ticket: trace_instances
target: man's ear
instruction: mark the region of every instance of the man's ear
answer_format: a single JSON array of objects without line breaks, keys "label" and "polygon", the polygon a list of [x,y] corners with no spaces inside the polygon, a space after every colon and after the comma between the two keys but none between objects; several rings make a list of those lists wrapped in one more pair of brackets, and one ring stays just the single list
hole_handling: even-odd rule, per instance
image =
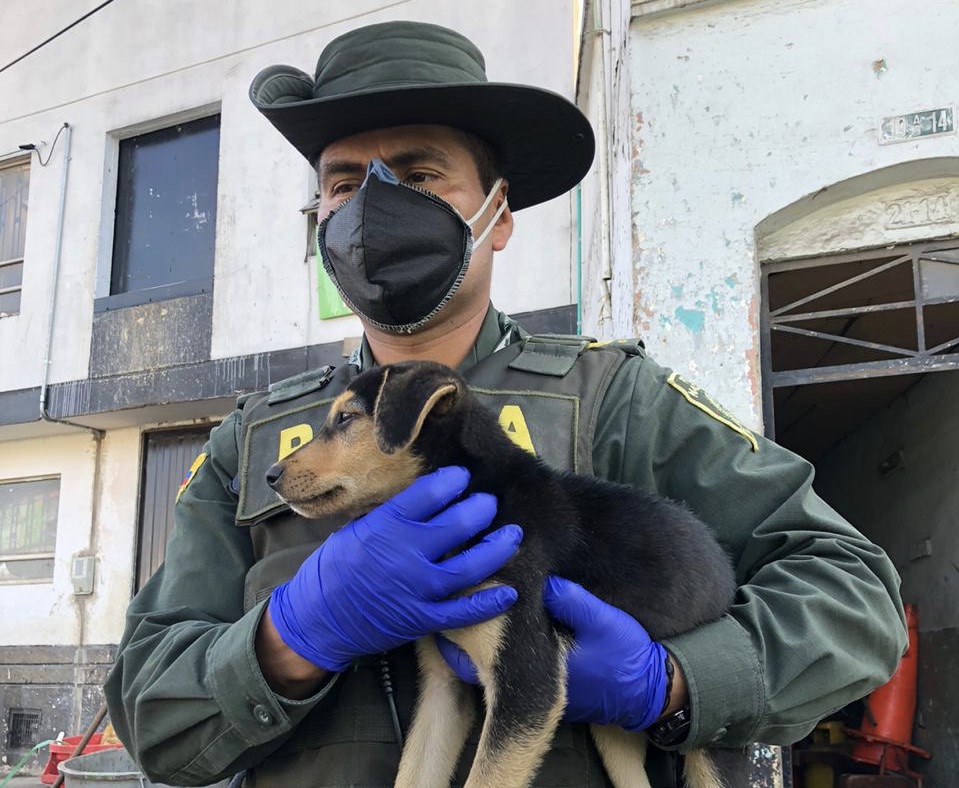
[{"label": "man's ear", "polygon": [[404,370],[399,372],[387,370],[374,405],[374,429],[379,449],[388,455],[407,448],[416,440],[426,419],[432,412],[445,413],[455,404],[459,397],[457,384],[447,376],[443,376],[433,371]]},{"label": "man's ear", "polygon": [[[510,209],[508,206],[497,219],[496,223],[491,233],[491,246],[494,252],[499,252],[505,249],[511,237],[513,230],[513,217]],[[500,187],[501,195],[493,203],[497,210],[502,200],[507,200],[509,182],[504,180]]]}]

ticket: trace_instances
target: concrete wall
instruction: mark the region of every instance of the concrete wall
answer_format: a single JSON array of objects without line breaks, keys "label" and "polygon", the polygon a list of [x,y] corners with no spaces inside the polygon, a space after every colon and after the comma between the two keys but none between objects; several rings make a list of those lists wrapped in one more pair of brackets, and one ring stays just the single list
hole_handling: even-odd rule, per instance
[{"label": "concrete wall", "polygon": [[[630,332],[643,335],[657,360],[685,371],[754,428],[761,424],[759,365],[760,256],[757,252],[757,226],[770,216],[831,185],[900,163],[958,155],[959,139],[954,135],[889,145],[878,145],[879,122],[882,117],[955,104],[952,75],[959,67],[959,54],[951,40],[959,20],[959,6],[951,0],[923,0],[920,6],[888,0],[733,0],[705,3],[634,2],[629,41],[632,239],[632,255],[613,260],[612,291],[633,293]],[[596,302],[584,301],[586,326],[599,322]],[[587,280],[602,279],[600,262],[587,258]],[[853,231],[838,245],[855,249],[861,242]],[[922,230],[930,237],[953,231],[931,224]]]},{"label": "concrete wall", "polygon": [[[246,94],[252,77],[267,64],[290,63],[312,73],[320,48],[334,37],[359,24],[402,18],[435,22],[462,30],[485,52],[490,80],[532,83],[571,96],[574,80],[572,3],[565,0],[439,2],[419,0],[387,4],[361,0],[347,4],[237,1],[224,6],[191,0],[131,4],[109,6],[0,76],[0,155],[15,150],[20,143],[46,141],[41,151],[46,158],[57,129],[66,121],[73,129],[51,381],[75,380],[87,376],[94,296],[107,295],[118,139],[214,110],[222,114],[211,358],[221,358],[325,342],[361,332],[353,317],[321,322],[315,309],[315,267],[304,263],[306,220],[298,211],[311,197],[309,166],[251,106]],[[21,315],[0,320],[0,345],[6,360],[0,368],[0,391],[38,385],[42,378],[63,153],[62,137],[48,167],[32,166]],[[496,303],[509,311],[526,311],[570,303],[570,200],[561,198],[519,214],[514,240],[498,262],[493,290]],[[35,4],[20,0],[5,7],[0,53],[19,53],[97,4],[54,0]]]},{"label": "concrete wall", "polygon": [[[954,779],[954,768],[959,759],[959,713],[955,701],[959,694],[959,677],[955,669],[959,643],[959,566],[955,557],[959,554],[959,492],[955,483],[959,474],[959,413],[954,405],[959,399],[959,371],[926,374],[904,395],[871,418],[833,450],[818,466],[817,490],[844,515],[885,548],[901,574],[903,600],[918,605],[920,632],[919,657],[919,712],[915,743],[932,751],[934,757],[924,770],[930,785],[951,785]],[[899,465],[885,474],[879,469],[880,463],[901,452]]]}]

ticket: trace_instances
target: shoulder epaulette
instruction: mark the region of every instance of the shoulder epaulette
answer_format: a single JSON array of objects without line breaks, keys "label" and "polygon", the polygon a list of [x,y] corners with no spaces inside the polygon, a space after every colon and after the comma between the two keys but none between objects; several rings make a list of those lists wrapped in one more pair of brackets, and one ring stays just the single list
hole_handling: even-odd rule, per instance
[{"label": "shoulder epaulette", "polygon": [[280,402],[284,402],[321,389],[331,380],[335,368],[329,364],[315,369],[309,370],[278,382],[269,385],[267,402],[272,405]]},{"label": "shoulder epaulette", "polygon": [[579,356],[586,350],[590,343],[595,341],[592,337],[572,335],[548,334],[532,334],[524,339],[522,352],[508,365],[511,369],[558,377],[563,377],[571,370]]},{"label": "shoulder epaulette", "polygon": [[629,355],[645,356],[645,345],[642,339],[638,338],[620,338],[616,339],[590,342],[589,349],[606,348],[614,348],[619,349],[625,352]]},{"label": "shoulder epaulette", "polygon": [[637,338],[630,338],[599,341],[592,337],[583,335],[535,334],[525,338],[523,348],[519,355],[509,364],[509,368],[562,378],[571,370],[577,359],[583,352],[592,349],[617,349],[631,356],[645,356],[645,347],[643,341]]}]

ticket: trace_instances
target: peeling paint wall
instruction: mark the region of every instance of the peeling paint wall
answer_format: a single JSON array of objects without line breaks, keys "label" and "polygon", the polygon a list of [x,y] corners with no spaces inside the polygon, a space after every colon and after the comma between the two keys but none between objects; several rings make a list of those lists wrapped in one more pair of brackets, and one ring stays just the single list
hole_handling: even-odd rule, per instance
[{"label": "peeling paint wall", "polygon": [[[959,138],[953,134],[887,145],[878,144],[881,118],[955,104],[954,79],[959,63],[953,33],[959,24],[959,5],[951,0],[924,0],[920,14],[912,4],[855,0],[730,0],[675,10],[643,15],[656,4],[634,4],[629,43],[630,109],[633,159],[631,177],[632,254],[613,260],[612,279],[633,291],[632,332],[644,336],[652,354],[663,363],[684,371],[753,427],[761,425],[758,317],[760,302],[756,227],[771,215],[826,187],[894,164],[959,155]],[[935,222],[953,203],[938,203],[940,192],[924,207],[917,191],[915,210],[931,212],[930,236],[952,230]],[[586,278],[595,282],[602,270],[590,258]],[[587,323],[596,319],[593,303],[586,301]]]},{"label": "peeling paint wall", "polygon": [[629,10],[626,4],[610,0],[593,0],[588,5],[584,26],[584,43],[578,90],[580,107],[592,121],[597,140],[597,149],[593,167],[582,183],[580,234],[582,238],[581,300],[582,332],[600,338],[632,336],[632,278],[618,275],[615,262],[628,258],[634,245],[633,227],[630,221],[630,173],[634,166],[630,123]]}]

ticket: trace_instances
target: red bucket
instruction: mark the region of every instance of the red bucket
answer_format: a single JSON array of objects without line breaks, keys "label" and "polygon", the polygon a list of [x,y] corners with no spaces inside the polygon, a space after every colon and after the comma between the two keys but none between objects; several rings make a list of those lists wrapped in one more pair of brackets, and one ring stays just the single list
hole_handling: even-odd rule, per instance
[{"label": "red bucket", "polygon": [[[70,736],[64,738],[61,743],[54,742],[49,745],[49,759],[40,777],[40,781],[45,784],[54,784],[59,774],[57,765],[61,762],[72,757],[76,748],[82,740],[83,736]],[[95,733],[79,755],[110,749],[122,748],[122,744],[117,743],[101,744],[102,733]]]}]

